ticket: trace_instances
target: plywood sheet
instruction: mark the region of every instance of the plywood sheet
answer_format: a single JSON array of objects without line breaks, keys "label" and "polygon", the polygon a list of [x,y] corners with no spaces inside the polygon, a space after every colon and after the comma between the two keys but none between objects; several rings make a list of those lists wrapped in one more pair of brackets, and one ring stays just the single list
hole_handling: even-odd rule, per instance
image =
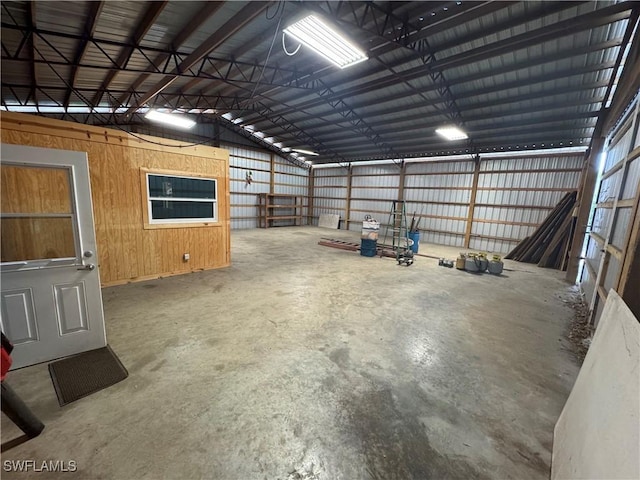
[{"label": "plywood sheet", "polygon": [[614,290],[609,290],[607,301],[590,348],[572,391],[555,427],[551,479],[640,479],[640,325],[632,313]]},{"label": "plywood sheet", "polygon": [[[3,112],[1,136],[4,143],[87,152],[88,158],[101,281],[104,286],[226,266],[230,264],[230,224],[228,151],[206,146],[180,147],[181,142],[150,137],[155,143],[145,142],[120,131],[27,115]],[[155,170],[168,170],[218,179],[218,223],[196,228],[175,227],[152,230],[144,229],[143,209],[147,206],[141,199],[140,168]],[[187,262],[183,261],[183,253],[189,253],[191,259]],[[16,189],[7,190],[7,195],[14,195]],[[51,192],[63,197],[66,191]],[[3,177],[3,186],[11,180]],[[5,192],[3,187],[3,204]]]},{"label": "plywood sheet", "polygon": [[339,227],[340,216],[336,214],[321,214],[319,217],[319,221],[318,226],[324,228],[334,229],[338,229]]}]

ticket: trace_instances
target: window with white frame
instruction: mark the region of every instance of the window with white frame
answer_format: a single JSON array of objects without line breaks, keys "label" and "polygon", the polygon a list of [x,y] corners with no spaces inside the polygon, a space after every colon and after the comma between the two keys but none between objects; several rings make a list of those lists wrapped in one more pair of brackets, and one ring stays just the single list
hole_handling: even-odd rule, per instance
[{"label": "window with white frame", "polygon": [[217,183],[215,179],[196,177],[167,175],[163,174],[147,173],[146,177],[148,206],[148,218],[150,224],[176,223],[190,223],[217,222]]}]

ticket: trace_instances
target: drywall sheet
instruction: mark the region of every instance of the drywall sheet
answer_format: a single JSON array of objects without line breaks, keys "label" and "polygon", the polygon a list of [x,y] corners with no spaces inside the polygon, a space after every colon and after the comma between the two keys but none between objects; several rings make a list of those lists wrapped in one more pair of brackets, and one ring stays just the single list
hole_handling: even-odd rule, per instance
[{"label": "drywall sheet", "polygon": [[320,227],[334,229],[339,229],[339,224],[340,216],[336,214],[321,214],[319,217],[319,222],[318,226]]},{"label": "drywall sheet", "polygon": [[640,324],[623,301],[614,290],[609,290],[607,301],[591,345],[575,384],[555,427],[551,479],[640,479]]}]

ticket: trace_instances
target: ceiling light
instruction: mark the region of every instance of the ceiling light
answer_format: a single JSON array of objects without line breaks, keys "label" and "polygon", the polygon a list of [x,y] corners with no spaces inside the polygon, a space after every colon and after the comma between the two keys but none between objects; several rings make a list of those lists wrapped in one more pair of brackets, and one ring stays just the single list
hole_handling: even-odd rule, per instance
[{"label": "ceiling light", "polygon": [[319,155],[318,153],[302,149],[292,149],[292,151],[297,152],[303,154],[314,156],[318,156]]},{"label": "ceiling light", "polygon": [[365,53],[360,50],[341,35],[326,24],[318,17],[314,15],[310,15],[284,29],[284,32],[296,39],[339,67],[345,68],[368,59]]},{"label": "ceiling light", "polygon": [[284,147],[280,149],[282,150],[282,151],[286,153],[291,152],[291,148],[289,147]]},{"label": "ceiling light", "polygon": [[445,127],[442,127],[435,130],[437,134],[450,141],[467,139],[468,135],[463,131],[459,128],[454,126],[449,126]]},{"label": "ceiling light", "polygon": [[196,123],[196,122],[186,117],[179,115],[162,113],[155,110],[150,110],[146,113],[145,118],[153,121],[187,129],[192,128]]}]

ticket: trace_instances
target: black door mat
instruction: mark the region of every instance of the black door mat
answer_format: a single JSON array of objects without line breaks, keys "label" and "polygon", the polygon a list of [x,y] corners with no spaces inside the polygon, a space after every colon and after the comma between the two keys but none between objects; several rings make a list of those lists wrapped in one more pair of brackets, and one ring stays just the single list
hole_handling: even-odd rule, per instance
[{"label": "black door mat", "polygon": [[65,405],[122,381],[128,376],[128,371],[108,345],[106,347],[86,352],[48,364],[50,374],[60,406]]}]

